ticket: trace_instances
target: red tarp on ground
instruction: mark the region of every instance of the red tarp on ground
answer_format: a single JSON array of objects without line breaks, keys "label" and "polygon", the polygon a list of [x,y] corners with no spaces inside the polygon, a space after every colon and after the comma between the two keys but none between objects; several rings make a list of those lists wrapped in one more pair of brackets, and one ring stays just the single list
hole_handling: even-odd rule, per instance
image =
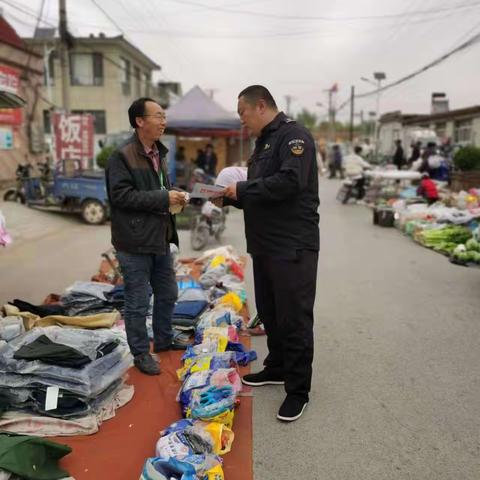
[{"label": "red tarp on ground", "polygon": [[[59,463],[77,480],[98,480],[103,479],[134,480],[139,478],[146,458],[155,456],[155,446],[162,429],[181,418],[180,408],[175,399],[181,385],[175,371],[181,367],[182,351],[169,351],[158,354],[162,371],[161,376],[148,376],[141,373],[134,367],[129,370],[127,383],[135,385],[135,393],[133,399],[126,405],[118,410],[115,417],[103,423],[96,434],[87,436],[65,437],[56,437],[51,440],[68,445],[74,450]],[[224,456],[224,471],[226,480],[253,480],[252,439],[252,398],[248,387],[243,388],[240,407],[236,410],[233,428],[235,437],[231,452]],[[111,267],[107,262],[103,260],[100,271],[106,282]],[[199,275],[200,266],[192,264],[191,259],[182,261],[192,266],[194,277]],[[250,349],[250,338],[242,335],[241,342]],[[240,375],[250,372],[250,367],[240,367]],[[249,316],[246,306],[241,313],[245,319]]]},{"label": "red tarp on ground", "polygon": [[[155,456],[155,445],[160,435],[160,431],[181,417],[179,405],[175,400],[180,384],[176,375],[176,369],[180,367],[181,352],[170,352],[160,353],[162,375],[150,377],[140,373],[134,368],[130,369],[128,383],[135,385],[135,394],[131,402],[118,410],[116,417],[102,424],[98,433],[88,436],[66,437],[55,437],[53,440],[70,446],[74,450],[59,463],[77,480],[98,480],[103,479],[130,480],[139,479],[146,458]],[[224,456],[224,470],[226,480],[253,480],[252,453],[252,396],[241,396],[241,406],[236,411],[233,428],[235,437],[231,452]],[[248,338],[243,337],[242,342],[250,342]],[[241,369],[242,376],[249,369]]]}]

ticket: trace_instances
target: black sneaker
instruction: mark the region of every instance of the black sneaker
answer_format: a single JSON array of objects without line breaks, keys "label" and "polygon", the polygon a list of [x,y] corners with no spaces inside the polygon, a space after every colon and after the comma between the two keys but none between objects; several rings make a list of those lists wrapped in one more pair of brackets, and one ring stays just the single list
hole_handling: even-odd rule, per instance
[{"label": "black sneaker", "polygon": [[134,359],[134,366],[142,372],[148,375],[160,375],[160,368],[158,364],[154,359],[149,353],[145,353],[137,356]]},{"label": "black sneaker", "polygon": [[279,375],[275,375],[271,373],[266,370],[263,370],[257,373],[248,374],[242,377],[242,382],[245,384],[251,386],[276,385],[284,385],[284,380]]},{"label": "black sneaker", "polygon": [[277,415],[277,419],[287,422],[291,422],[296,420],[301,417],[309,401],[302,397],[294,395],[287,395],[284,401],[281,406]]}]

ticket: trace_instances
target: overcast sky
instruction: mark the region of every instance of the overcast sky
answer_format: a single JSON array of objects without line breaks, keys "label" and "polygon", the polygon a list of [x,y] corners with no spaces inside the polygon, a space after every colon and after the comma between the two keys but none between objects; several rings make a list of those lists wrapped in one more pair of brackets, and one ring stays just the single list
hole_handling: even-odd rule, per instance
[{"label": "overcast sky", "polygon": [[[259,83],[269,87],[281,109],[285,109],[285,95],[293,96],[291,107],[293,114],[305,107],[322,116],[326,114],[325,108],[317,106],[317,101],[327,106],[327,94],[323,91],[338,82],[337,106],[350,95],[350,86],[355,85],[357,92],[366,92],[374,88],[360,80],[361,76],[372,77],[374,71],[385,71],[389,83],[425,65],[480,31],[480,0],[245,0],[95,0],[108,14],[113,22],[90,0],[67,0],[69,28],[75,36],[84,36],[102,31],[113,36],[123,32],[129,40],[163,67],[157,78],[181,82],[184,92],[196,84],[205,89],[214,89],[214,98],[228,110],[236,110],[236,98],[239,91],[249,84]],[[406,113],[429,113],[431,91],[447,92],[451,109],[480,104],[480,42],[469,49],[410,81],[383,93],[380,104],[381,113],[399,109]],[[32,35],[35,17],[40,10],[41,0],[0,0],[6,18],[23,35]],[[58,23],[57,0],[45,0],[43,19],[50,24]],[[375,96],[357,101],[357,110],[375,111]],[[349,113],[347,107],[341,114],[345,119]]]}]

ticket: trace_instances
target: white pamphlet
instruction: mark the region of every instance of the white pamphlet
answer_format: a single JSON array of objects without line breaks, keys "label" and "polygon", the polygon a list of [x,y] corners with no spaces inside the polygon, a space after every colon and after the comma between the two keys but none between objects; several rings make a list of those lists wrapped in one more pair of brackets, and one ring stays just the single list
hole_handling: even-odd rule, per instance
[{"label": "white pamphlet", "polygon": [[206,198],[206,199],[210,198],[221,197],[224,190],[224,187],[214,185],[210,185],[199,183],[195,183],[193,190],[190,194],[190,198]]}]

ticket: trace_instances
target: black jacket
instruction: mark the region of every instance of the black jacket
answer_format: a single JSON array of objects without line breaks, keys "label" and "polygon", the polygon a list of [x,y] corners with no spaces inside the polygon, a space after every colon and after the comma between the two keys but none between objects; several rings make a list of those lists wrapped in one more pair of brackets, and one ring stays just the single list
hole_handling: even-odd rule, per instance
[{"label": "black jacket", "polygon": [[308,249],[319,251],[319,213],[318,178],[315,146],[313,138],[308,130],[287,117],[284,113],[280,112],[271,123],[265,127],[256,142],[255,150],[249,160],[247,181],[237,183],[237,202],[230,202],[244,211],[247,251],[253,255],[266,255],[287,258],[295,258],[297,250]]},{"label": "black jacket", "polygon": [[135,133],[131,138],[119,147],[109,158],[106,170],[106,186],[111,209],[111,223],[112,243],[116,250],[132,253],[164,254],[168,251],[170,242],[178,244],[178,239],[174,218],[169,212],[169,200],[168,191],[172,188],[168,179],[165,157],[168,150],[162,143],[156,142],[160,154],[161,168],[166,186],[162,189],[159,176]]},{"label": "black jacket", "polygon": [[404,151],[402,146],[398,145],[396,148],[393,158],[393,164],[397,166],[398,168],[402,167],[405,162]]}]

